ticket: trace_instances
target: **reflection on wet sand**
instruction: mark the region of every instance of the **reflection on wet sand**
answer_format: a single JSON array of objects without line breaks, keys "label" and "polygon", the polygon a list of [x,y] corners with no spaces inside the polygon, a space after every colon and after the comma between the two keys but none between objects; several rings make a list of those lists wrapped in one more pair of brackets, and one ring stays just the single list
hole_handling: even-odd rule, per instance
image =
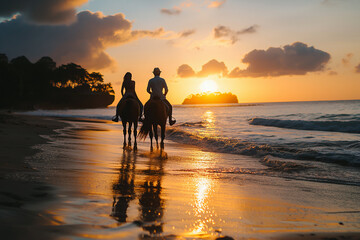
[{"label": "reflection on wet sand", "polygon": [[[136,219],[133,223],[142,228],[148,234],[142,233],[140,238],[157,237],[165,232],[166,219],[164,219],[165,206],[165,202],[163,194],[163,178],[165,174],[164,165],[166,160],[158,157],[159,153],[146,153],[140,154],[141,157],[130,151],[124,151],[120,161],[119,174],[116,181],[112,186],[114,196],[111,215],[120,225],[131,222],[131,219]],[[185,227],[185,233],[181,231],[180,235],[189,236],[197,238],[204,238],[216,235],[217,228],[214,225],[220,221],[214,207],[210,204],[213,198],[214,190],[217,180],[211,175],[205,174],[191,176],[186,186],[189,195],[187,200],[183,199],[181,201],[188,201],[190,207],[187,211],[189,215],[190,224]],[[204,152],[190,164],[195,168],[210,168],[214,163],[213,154]],[[137,206],[138,212],[138,216],[132,216],[129,221],[128,215],[129,205],[132,201]],[[136,162],[138,157],[141,162]],[[170,229],[168,225],[166,232]]]},{"label": "reflection on wet sand", "polygon": [[111,216],[119,222],[122,223],[126,222],[127,218],[127,210],[129,206],[129,202],[135,199],[135,174],[136,154],[132,154],[131,152],[124,151],[122,157],[120,171],[118,180],[114,183],[112,187],[114,195],[113,198],[114,199],[113,203]]},{"label": "reflection on wet sand", "polygon": [[159,234],[163,232],[163,224],[162,220],[164,211],[164,201],[161,197],[162,189],[161,185],[162,181],[162,178],[164,174],[163,163],[164,160],[160,159],[156,159],[150,158],[148,162],[148,170],[144,171],[145,175],[145,180],[141,187],[141,195],[139,199],[139,203],[141,212],[141,220],[144,222],[143,229],[147,231],[152,235],[155,234]]},{"label": "reflection on wet sand", "polygon": [[[118,178],[112,186],[114,196],[113,197],[112,211],[110,215],[117,221],[122,224],[128,222],[128,213],[129,203],[137,198],[138,198],[138,203],[139,217],[133,222],[151,235],[149,236],[157,235],[163,232],[163,224],[162,220],[164,209],[164,201],[161,197],[162,188],[161,185],[162,177],[164,174],[163,166],[164,160],[157,158],[153,158],[154,154],[149,155],[149,157],[146,161],[146,169],[139,171],[137,178],[140,178],[135,182],[136,172],[136,163],[137,157],[136,153],[124,150],[122,155]],[[143,237],[150,237],[143,233]]]}]

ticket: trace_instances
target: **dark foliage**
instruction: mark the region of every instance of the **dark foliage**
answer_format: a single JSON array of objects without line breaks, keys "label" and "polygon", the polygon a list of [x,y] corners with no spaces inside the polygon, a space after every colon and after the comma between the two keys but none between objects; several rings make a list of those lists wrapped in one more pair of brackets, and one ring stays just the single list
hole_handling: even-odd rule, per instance
[{"label": "dark foliage", "polygon": [[193,94],[189,96],[185,99],[184,100],[182,104],[211,104],[230,103],[238,103],[238,101],[237,96],[232,94],[233,93],[224,93],[217,92],[213,93],[205,93],[193,95]]},{"label": "dark foliage", "polygon": [[114,92],[110,83],[104,83],[103,76],[98,72],[89,73],[87,70],[76,64],[71,63],[57,67],[55,62],[49,57],[43,57],[35,63],[31,63],[25,56],[20,56],[9,61],[5,54],[0,54],[0,108],[30,109],[39,108],[82,108],[105,107],[111,104],[114,100]]}]

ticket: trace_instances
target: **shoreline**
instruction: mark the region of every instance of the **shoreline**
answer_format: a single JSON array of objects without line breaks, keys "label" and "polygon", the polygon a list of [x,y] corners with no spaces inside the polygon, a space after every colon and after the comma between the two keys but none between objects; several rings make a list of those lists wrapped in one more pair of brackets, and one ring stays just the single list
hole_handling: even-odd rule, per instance
[{"label": "shoreline", "polygon": [[7,159],[0,164],[0,172],[1,176],[5,173],[22,170],[23,169],[27,171],[30,167],[24,162],[25,158],[34,154],[38,151],[32,148],[34,145],[46,143],[48,141],[44,138],[40,136],[54,134],[56,129],[60,129],[68,125],[51,117],[25,115],[0,112],[0,142],[2,150],[6,149],[10,151],[2,151],[1,154],[2,159]]},{"label": "shoreline", "polygon": [[[49,135],[56,134],[55,131],[68,125],[64,123],[50,118],[5,113],[1,111],[0,116],[0,157],[1,161],[0,168],[0,231],[5,239],[21,239],[27,237],[41,239],[49,239],[53,235],[49,232],[44,231],[38,232],[33,230],[49,224],[49,218],[42,214],[43,210],[41,206],[54,199],[54,187],[44,182],[40,182],[32,179],[26,178],[26,174],[37,172],[25,160],[40,151],[32,147],[49,142],[41,135]],[[35,205],[37,210],[31,210]]]},{"label": "shoreline", "polygon": [[[207,170],[225,164],[214,160],[229,157],[242,158],[239,168],[260,167],[250,158],[203,151],[193,146],[187,146],[166,140],[165,149],[170,157],[162,163],[151,157],[148,152],[148,142],[140,142],[138,154],[122,151],[121,124],[113,124],[112,121],[13,115],[0,114],[1,136],[1,158],[3,163],[0,168],[1,204],[0,230],[13,239],[29,238],[46,239],[61,237],[83,237],[96,238],[97,234],[116,239],[122,236],[126,239],[131,239],[131,233],[145,237],[154,237],[154,235],[144,235],[144,231],[153,225],[137,226],[139,219],[137,215],[138,203],[134,200],[144,198],[144,183],[161,184],[162,194],[157,196],[165,203],[159,212],[163,217],[159,220],[164,226],[164,239],[172,239],[176,236],[182,239],[215,239],[227,236],[237,239],[336,239],[360,239],[360,233],[344,232],[321,232],[319,227],[311,227],[318,230],[314,232],[304,229],[299,218],[299,226],[287,232],[273,227],[273,233],[266,229],[266,224],[281,224],[282,214],[293,214],[302,216],[304,210],[311,215],[303,220],[327,216],[319,213],[321,202],[314,206],[300,202],[296,205],[291,201],[298,201],[293,197],[283,200],[285,206],[280,205],[273,192],[296,194],[296,187],[311,192],[332,184],[311,183],[273,178],[274,186],[266,182],[268,178],[244,174],[240,175],[226,174],[222,176]],[[200,232],[195,235],[184,235],[177,231],[169,235],[170,225],[178,228],[185,223],[181,221],[192,223],[185,213],[194,210],[195,205],[206,201],[204,216],[210,210],[229,214],[227,218],[217,224],[223,225],[217,234],[204,235]],[[110,214],[112,195],[121,200],[123,193],[108,188],[114,184],[114,180],[124,185],[123,180],[134,180],[134,190],[139,192],[128,203],[127,218],[126,222],[114,221]],[[34,169],[23,160],[40,152],[31,146],[49,143],[43,150],[54,158],[49,162],[37,162],[41,167]],[[41,183],[17,178],[15,173],[30,172],[47,174],[48,166],[55,167],[56,172],[50,174],[49,181]],[[67,131],[66,141],[59,143],[44,139],[39,135],[53,135],[55,130],[69,126],[69,122],[75,123],[76,128]],[[102,222],[98,227],[91,226],[91,221],[78,224],[72,215],[92,218],[91,213],[93,209],[102,211],[93,220]],[[231,220],[239,210],[243,217],[235,223]],[[266,219],[265,226],[258,225],[262,220],[254,216],[260,213]],[[197,191],[203,191],[204,198],[199,198],[192,194]],[[243,235],[235,234],[236,226],[243,228]],[[62,149],[69,149],[63,160],[58,154],[63,154]],[[194,203],[189,210],[186,207],[194,196]],[[243,209],[237,209],[238,200],[244,205]],[[285,186],[292,182],[292,190],[287,190]],[[66,175],[78,168],[78,174]],[[342,228],[340,220],[334,228]],[[53,200],[58,202],[54,205],[46,205]],[[251,228],[258,229],[253,237]],[[200,220],[199,216],[195,214],[193,220]],[[194,185],[181,185],[192,181]],[[239,179],[241,180],[239,185],[233,183]],[[112,235],[115,231],[121,231],[116,235]],[[57,181],[58,177],[62,178],[61,183]],[[197,183],[205,184],[198,188]],[[6,176],[15,174],[15,178]],[[321,192],[310,195],[317,196]],[[309,197],[303,199],[313,201]],[[38,205],[29,207],[26,205]]]}]

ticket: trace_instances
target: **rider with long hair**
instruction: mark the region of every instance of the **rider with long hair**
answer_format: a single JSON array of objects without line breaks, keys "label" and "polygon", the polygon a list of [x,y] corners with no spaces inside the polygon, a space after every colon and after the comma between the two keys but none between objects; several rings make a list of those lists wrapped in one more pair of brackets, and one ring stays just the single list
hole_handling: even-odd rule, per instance
[{"label": "rider with long hair", "polygon": [[[132,80],[132,74],[129,72],[127,72],[124,76],[122,85],[121,90],[122,97],[117,105],[116,110],[116,114],[112,119],[114,122],[118,122],[120,113],[120,108],[125,99],[131,97],[135,99],[138,103],[140,107],[140,114],[139,121],[142,121],[143,104],[142,104],[137,95],[135,89],[135,82],[136,81]],[[124,92],[125,89],[125,94]]]}]

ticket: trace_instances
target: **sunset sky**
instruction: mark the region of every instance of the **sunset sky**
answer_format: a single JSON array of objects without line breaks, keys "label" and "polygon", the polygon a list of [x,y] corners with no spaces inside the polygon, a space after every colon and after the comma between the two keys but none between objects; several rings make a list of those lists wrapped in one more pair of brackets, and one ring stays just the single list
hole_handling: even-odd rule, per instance
[{"label": "sunset sky", "polygon": [[162,71],[162,75],[167,81],[169,89],[168,99],[174,104],[180,104],[189,94],[204,91],[204,81],[215,81],[218,91],[236,94],[240,102],[259,102],[360,99],[360,0],[354,0],[165,0],[51,0],[22,0],[8,1],[0,0],[0,53],[5,53],[10,59],[19,56],[24,55],[34,62],[43,56],[50,56],[59,64],[75,62],[92,71],[100,71],[104,76],[106,82],[112,82],[118,102],[122,78],[127,71],[131,72],[136,83],[136,90],[141,100],[145,102],[149,97],[146,91],[147,82],[152,76],[153,67],[159,67]]}]

